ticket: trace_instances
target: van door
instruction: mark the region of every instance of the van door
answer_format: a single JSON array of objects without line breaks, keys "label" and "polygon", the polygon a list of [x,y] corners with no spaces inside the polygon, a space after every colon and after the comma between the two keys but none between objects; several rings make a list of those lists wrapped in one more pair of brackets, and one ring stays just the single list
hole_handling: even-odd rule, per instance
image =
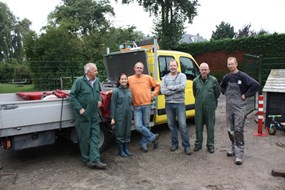
[{"label": "van door", "polygon": [[[197,64],[191,57],[181,56],[176,56],[176,58],[173,56],[160,55],[158,58],[158,62],[159,76],[158,80],[161,84],[162,78],[162,77],[169,73],[169,66],[168,64],[171,59],[175,59],[178,63],[178,71],[183,73],[186,75],[187,79],[185,93],[186,117],[187,115],[188,119],[189,117],[193,117],[195,113],[194,110],[195,99],[194,99],[192,87],[193,83],[193,79],[197,76],[198,76],[199,72]],[[166,123],[167,121],[166,113],[165,108],[165,98],[163,94],[159,94],[157,98],[157,105],[156,114],[154,120],[156,125],[157,124]]]},{"label": "van door", "polygon": [[189,119],[189,117],[194,117],[195,113],[195,109],[194,111],[195,105],[195,99],[193,93],[193,81],[195,77],[199,75],[199,71],[197,63],[192,59],[188,57],[182,57],[182,55],[179,59],[180,63],[181,72],[185,74],[187,78],[187,80],[185,92],[185,99],[186,111],[186,115]]}]

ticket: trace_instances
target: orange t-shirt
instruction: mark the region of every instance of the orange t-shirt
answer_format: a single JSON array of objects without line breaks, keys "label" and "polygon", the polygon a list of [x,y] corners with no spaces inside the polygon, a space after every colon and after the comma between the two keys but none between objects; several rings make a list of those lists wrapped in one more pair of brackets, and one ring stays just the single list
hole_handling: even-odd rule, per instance
[{"label": "orange t-shirt", "polygon": [[[133,106],[138,106],[147,105],[151,104],[152,98],[153,98],[158,95],[158,94],[160,90],[160,86],[154,78],[148,75],[145,75],[143,74],[139,76],[133,75],[129,77],[128,78],[129,88],[132,94],[132,102]],[[151,90],[153,87],[155,91],[151,92]]]}]

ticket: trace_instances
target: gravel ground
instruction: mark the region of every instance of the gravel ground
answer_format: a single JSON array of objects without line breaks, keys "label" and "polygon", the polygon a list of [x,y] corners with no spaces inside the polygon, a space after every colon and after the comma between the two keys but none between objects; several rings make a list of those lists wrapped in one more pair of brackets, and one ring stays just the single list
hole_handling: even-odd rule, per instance
[{"label": "gravel ground", "polygon": [[[3,164],[3,168],[0,172],[0,190],[19,189],[23,190],[34,189],[50,189],[54,190],[65,189],[87,190],[92,189],[108,189],[112,190],[123,189],[170,190],[262,190],[285,190],[285,178],[271,176],[271,169],[278,169],[285,170],[285,133],[279,130],[275,136],[259,137],[253,135],[257,130],[257,125],[255,121],[256,116],[256,112],[249,115],[247,119],[245,130],[245,140],[246,144],[245,149],[244,164],[240,166],[235,165],[233,159],[225,156],[230,144],[227,134],[225,119],[225,106],[224,97],[222,96],[219,101],[215,134],[216,150],[214,154],[208,153],[204,142],[203,149],[189,156],[184,154],[181,146],[176,152],[169,152],[170,142],[169,130],[166,125],[157,126],[153,128],[153,131],[160,134],[159,145],[158,149],[154,150],[150,147],[149,153],[142,153],[139,149],[139,143],[140,135],[134,131],[132,134],[132,141],[130,145],[130,149],[135,155],[128,158],[121,158],[117,156],[117,152],[116,145],[113,143],[107,151],[102,154],[102,161],[108,164],[108,170],[92,170],[84,167],[80,159],[80,153],[75,145],[66,140],[59,139],[55,145],[20,151],[10,151],[0,150],[0,160]],[[193,151],[195,136],[195,127],[193,120],[189,120],[188,124],[191,134],[191,148]],[[203,137],[206,138],[206,132]]]}]

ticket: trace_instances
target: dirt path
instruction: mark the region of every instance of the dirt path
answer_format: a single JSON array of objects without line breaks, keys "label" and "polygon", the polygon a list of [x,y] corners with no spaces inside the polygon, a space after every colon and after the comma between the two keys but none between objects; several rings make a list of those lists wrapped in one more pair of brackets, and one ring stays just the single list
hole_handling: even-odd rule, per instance
[{"label": "dirt path", "polygon": [[[13,176],[6,176],[0,177],[0,190],[15,189],[20,189],[24,190],[29,189],[50,189],[54,190],[71,189],[85,190],[94,189],[110,189],[114,190],[141,189],[151,190],[155,189],[170,190],[269,190],[285,190],[285,178],[272,176],[270,171],[274,168],[285,169],[285,133],[279,130],[275,136],[261,137],[257,137],[252,135],[254,131],[257,131],[257,124],[254,122],[255,114],[249,115],[246,125],[245,134],[246,145],[245,150],[244,164],[240,166],[236,166],[232,158],[225,157],[229,146],[229,141],[227,135],[225,120],[225,105],[223,96],[219,101],[219,106],[217,112],[217,121],[215,134],[216,140],[216,152],[213,154],[208,153],[204,142],[203,149],[189,156],[185,155],[181,147],[175,152],[169,152],[170,141],[169,132],[167,126],[157,126],[152,130],[160,134],[159,146],[157,150],[150,149],[149,153],[143,153],[139,150],[138,145],[140,136],[134,132],[132,136],[132,141],[130,145],[130,150],[134,153],[133,157],[124,159],[117,156],[116,144],[112,144],[110,148],[102,154],[102,160],[108,164],[108,170],[103,171],[97,170],[91,170],[83,166],[80,160],[80,156],[79,152],[75,146],[67,141],[60,140],[56,145],[34,149],[15,152],[11,152],[0,150],[0,160],[3,164],[3,168],[0,173],[14,173],[18,175],[13,185]],[[192,151],[195,138],[194,132],[195,132],[193,121],[188,122],[191,133],[191,146]]]}]

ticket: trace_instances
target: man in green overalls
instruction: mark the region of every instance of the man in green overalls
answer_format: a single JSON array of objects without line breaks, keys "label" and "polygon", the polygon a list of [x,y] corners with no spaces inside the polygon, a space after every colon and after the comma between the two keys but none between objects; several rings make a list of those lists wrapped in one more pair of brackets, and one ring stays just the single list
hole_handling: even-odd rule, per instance
[{"label": "man in green overalls", "polygon": [[207,63],[202,63],[200,66],[200,76],[196,77],[193,82],[193,92],[195,99],[195,116],[196,134],[196,138],[194,151],[197,152],[202,148],[203,138],[203,126],[206,125],[207,129],[207,148],[210,153],[215,153],[214,140],[215,114],[215,112],[220,94],[220,86],[216,78],[208,74],[210,71]]},{"label": "man in green overalls", "polygon": [[99,79],[96,77],[97,73],[97,66],[93,63],[87,63],[84,68],[85,75],[81,77],[77,78],[72,87],[69,97],[69,101],[72,107],[74,112],[75,124],[77,135],[79,139],[79,144],[83,161],[87,167],[92,169],[94,168],[101,169],[105,169],[107,165],[100,161],[100,152],[99,148],[100,138],[100,130],[98,118],[98,109],[101,105],[101,101],[100,92],[101,91]]}]

